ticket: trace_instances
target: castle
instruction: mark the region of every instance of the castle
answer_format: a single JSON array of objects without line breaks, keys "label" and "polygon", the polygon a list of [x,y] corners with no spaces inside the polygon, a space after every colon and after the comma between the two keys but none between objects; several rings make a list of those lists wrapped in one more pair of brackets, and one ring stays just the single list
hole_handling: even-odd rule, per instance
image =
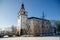
[{"label": "castle", "polygon": [[43,17],[41,18],[33,17],[29,17],[28,19],[28,12],[25,10],[24,5],[23,3],[21,6],[20,12],[19,10],[18,15],[18,25],[17,30],[19,33],[19,35],[30,34],[37,35],[35,34],[47,33],[51,33],[51,24],[49,20],[45,19],[44,18],[44,14],[43,12]]}]

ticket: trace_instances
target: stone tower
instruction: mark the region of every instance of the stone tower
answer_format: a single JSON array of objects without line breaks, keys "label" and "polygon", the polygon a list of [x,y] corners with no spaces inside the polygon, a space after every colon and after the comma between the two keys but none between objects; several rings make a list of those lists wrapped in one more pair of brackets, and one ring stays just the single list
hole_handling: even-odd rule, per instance
[{"label": "stone tower", "polygon": [[22,4],[21,7],[20,11],[18,13],[18,25],[17,30],[18,28],[19,35],[24,34],[23,32],[26,28],[26,24],[27,16],[27,11],[25,11],[24,4]]}]

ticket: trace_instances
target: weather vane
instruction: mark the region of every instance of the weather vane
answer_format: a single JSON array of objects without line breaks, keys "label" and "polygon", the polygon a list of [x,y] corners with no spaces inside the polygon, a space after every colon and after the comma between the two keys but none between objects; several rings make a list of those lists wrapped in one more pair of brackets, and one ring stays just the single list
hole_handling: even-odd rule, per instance
[{"label": "weather vane", "polygon": [[18,0],[20,4],[21,1],[23,3],[24,0],[20,1],[21,0]]}]

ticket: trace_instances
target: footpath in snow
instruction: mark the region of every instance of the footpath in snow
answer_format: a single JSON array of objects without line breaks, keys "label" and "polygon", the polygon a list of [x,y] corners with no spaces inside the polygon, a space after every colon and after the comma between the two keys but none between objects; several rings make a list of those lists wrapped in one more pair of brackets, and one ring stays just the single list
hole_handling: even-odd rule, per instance
[{"label": "footpath in snow", "polygon": [[11,37],[9,38],[0,38],[0,40],[60,40],[60,37]]}]

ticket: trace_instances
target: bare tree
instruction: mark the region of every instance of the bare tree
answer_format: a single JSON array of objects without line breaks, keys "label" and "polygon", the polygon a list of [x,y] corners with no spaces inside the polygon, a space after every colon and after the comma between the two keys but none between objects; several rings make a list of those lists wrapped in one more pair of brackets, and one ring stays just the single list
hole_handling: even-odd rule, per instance
[{"label": "bare tree", "polygon": [[11,30],[12,30],[12,34],[16,34],[17,29],[16,26],[12,25]]},{"label": "bare tree", "polygon": [[56,31],[59,32],[60,32],[60,21],[56,21],[55,26],[56,24]]},{"label": "bare tree", "polygon": [[60,24],[56,24],[57,28],[57,31],[60,32]]}]

